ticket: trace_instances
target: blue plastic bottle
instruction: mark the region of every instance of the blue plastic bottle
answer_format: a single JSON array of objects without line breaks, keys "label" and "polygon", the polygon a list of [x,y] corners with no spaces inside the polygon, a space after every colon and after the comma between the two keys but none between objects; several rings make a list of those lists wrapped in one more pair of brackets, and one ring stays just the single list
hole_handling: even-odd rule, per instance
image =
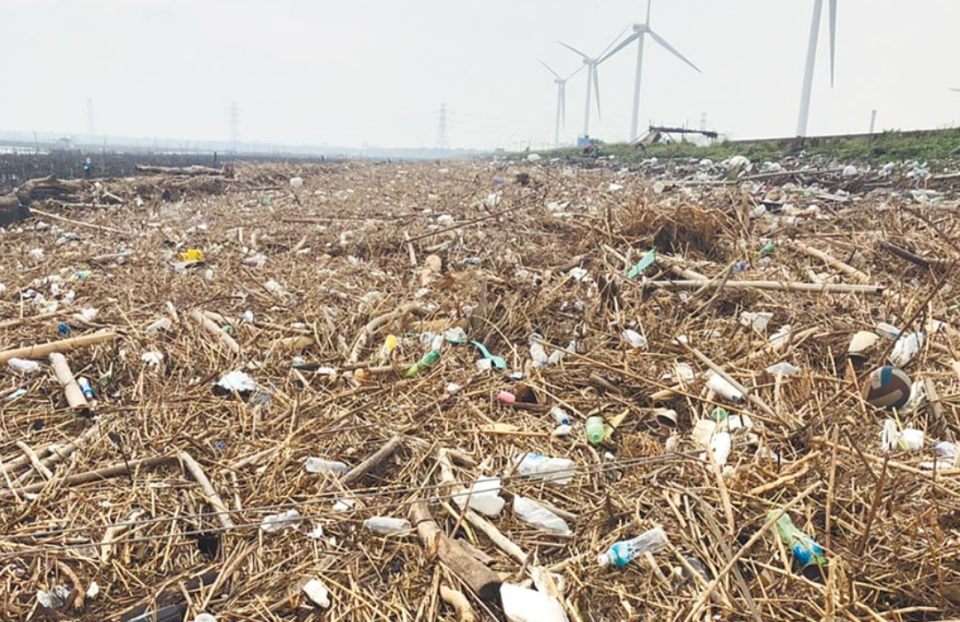
[{"label": "blue plastic bottle", "polygon": [[667,533],[659,527],[647,531],[635,538],[614,543],[606,552],[598,557],[598,562],[600,566],[612,565],[619,568],[626,565],[635,558],[648,552],[654,553],[662,549],[667,543]]}]

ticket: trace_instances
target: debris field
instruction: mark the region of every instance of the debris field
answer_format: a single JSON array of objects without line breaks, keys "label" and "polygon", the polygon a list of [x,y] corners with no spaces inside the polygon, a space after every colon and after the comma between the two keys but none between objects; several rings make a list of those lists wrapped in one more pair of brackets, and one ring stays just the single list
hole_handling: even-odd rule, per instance
[{"label": "debris field", "polygon": [[735,157],[724,163],[649,161],[633,166],[531,162],[342,163],[327,165],[236,164],[221,170],[144,167],[136,177],[65,182],[34,179],[4,201],[15,216],[0,233],[0,620],[259,620],[465,621],[806,620],[935,621],[960,615],[960,259],[958,175],[910,163],[865,168],[799,160],[758,167]]}]

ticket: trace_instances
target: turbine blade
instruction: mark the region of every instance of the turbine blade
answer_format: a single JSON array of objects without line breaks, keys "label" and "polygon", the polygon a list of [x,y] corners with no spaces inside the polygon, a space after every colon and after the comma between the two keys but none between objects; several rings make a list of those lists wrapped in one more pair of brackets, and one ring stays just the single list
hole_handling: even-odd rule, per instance
[{"label": "turbine blade", "polygon": [[601,53],[597,55],[597,58],[600,58],[607,54],[607,53],[627,31],[630,27],[632,26],[628,24],[618,33],[604,49]]},{"label": "turbine blade", "polygon": [[836,27],[837,13],[837,0],[830,0],[829,6],[830,36],[830,64],[831,88],[834,84],[835,68]]},{"label": "turbine blade", "polygon": [[652,1],[653,0],[648,0],[647,12],[646,17],[646,25],[649,26],[650,20]]},{"label": "turbine blade", "polygon": [[592,69],[594,77],[593,81],[597,105],[597,111],[598,119],[602,118],[601,109],[600,97],[599,82],[599,74],[597,68],[597,64],[593,64],[591,69]]},{"label": "turbine blade", "polygon": [[561,79],[564,83],[573,77],[578,73],[584,69],[585,65],[581,64],[578,68],[571,73],[565,78]]},{"label": "turbine blade", "polygon": [[949,90],[956,92],[960,92],[960,88],[952,88]]},{"label": "turbine blade", "polygon": [[659,44],[678,58],[698,72],[703,73],[700,69],[665,40],[652,30],[648,30],[648,34]]},{"label": "turbine blade", "polygon": [[561,41],[558,41],[559,44],[567,48],[580,56],[585,60],[589,60],[589,57],[587,55],[573,47]]},{"label": "turbine blade", "polygon": [[639,33],[633,33],[621,42],[614,48],[599,57],[598,64],[603,62],[617,53],[640,37]]},{"label": "turbine blade", "polygon": [[538,59],[538,62],[542,65],[552,74],[559,80],[561,80],[562,79],[560,75],[553,69],[543,61],[540,59]]}]

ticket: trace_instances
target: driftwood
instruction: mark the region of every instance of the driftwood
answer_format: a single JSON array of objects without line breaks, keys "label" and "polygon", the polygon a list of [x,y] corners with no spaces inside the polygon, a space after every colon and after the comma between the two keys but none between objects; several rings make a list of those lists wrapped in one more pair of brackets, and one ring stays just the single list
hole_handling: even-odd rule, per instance
[{"label": "driftwood", "polygon": [[5,226],[17,221],[23,220],[31,217],[31,213],[28,207],[22,205],[16,195],[11,193],[0,197],[0,226]]},{"label": "driftwood", "polygon": [[27,206],[34,202],[50,199],[65,201],[77,201],[77,195],[83,188],[83,182],[78,180],[60,180],[51,175],[47,177],[29,180],[20,186],[15,192],[17,198],[22,205]]},{"label": "driftwood", "polygon": [[140,172],[155,174],[163,174],[185,176],[213,175],[220,176],[224,175],[224,170],[198,165],[183,167],[172,167],[141,165],[136,165],[136,170]]},{"label": "driftwood", "polygon": [[477,595],[484,601],[495,602],[499,597],[499,589],[502,582],[499,576],[478,560],[456,541],[443,534],[431,514],[428,505],[425,501],[418,501],[411,507],[411,520],[416,525],[419,536],[426,551],[437,555],[443,564]]}]

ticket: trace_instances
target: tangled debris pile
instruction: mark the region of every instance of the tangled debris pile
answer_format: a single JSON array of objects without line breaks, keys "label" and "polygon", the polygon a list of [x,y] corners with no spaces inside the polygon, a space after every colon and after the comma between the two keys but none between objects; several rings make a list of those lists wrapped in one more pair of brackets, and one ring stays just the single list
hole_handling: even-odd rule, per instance
[{"label": "tangled debris pile", "polygon": [[82,183],[85,194],[30,204],[35,215],[0,232],[0,417],[0,525],[2,619],[165,620],[629,620],[937,620],[960,611],[960,529],[958,272],[954,189],[908,167],[868,172],[835,168],[754,173],[705,162],[658,172],[474,162],[407,165],[363,163],[300,167],[241,165],[224,176],[153,176]]}]

